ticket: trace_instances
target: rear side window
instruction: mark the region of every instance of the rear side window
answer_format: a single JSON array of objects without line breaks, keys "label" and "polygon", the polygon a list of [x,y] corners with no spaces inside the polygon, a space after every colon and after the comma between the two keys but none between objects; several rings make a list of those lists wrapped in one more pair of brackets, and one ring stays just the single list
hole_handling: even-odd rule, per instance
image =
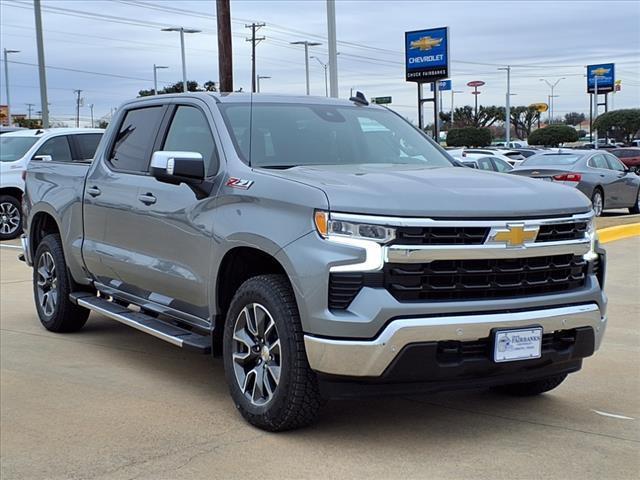
[{"label": "rear side window", "polygon": [[589,165],[594,168],[605,169],[609,169],[609,167],[604,156],[599,154],[592,157],[590,161],[589,160]]},{"label": "rear side window", "polygon": [[615,157],[610,155],[606,155],[606,159],[608,163],[610,169],[617,171],[624,171],[625,169],[624,165],[616,158]]},{"label": "rear side window", "polygon": [[91,161],[93,158],[98,145],[103,134],[97,133],[93,134],[79,134],[74,136],[75,141],[77,149],[77,156],[80,157],[73,160],[80,161]]},{"label": "rear side window", "polygon": [[503,159],[495,158],[495,157],[492,159],[498,172],[508,172],[512,170],[513,168],[509,163],[502,160]]},{"label": "rear side window", "polygon": [[63,162],[72,162],[72,155],[67,136],[58,136],[45,141],[43,145],[39,148],[35,154],[35,156],[43,156],[45,155],[50,156],[52,161]]},{"label": "rear side window", "polygon": [[197,152],[201,154],[205,162],[207,176],[215,174],[218,170],[219,162],[214,140],[209,124],[205,116],[198,108],[190,106],[179,106],[176,111],[169,129],[162,149],[166,151],[176,151]]},{"label": "rear side window", "polygon": [[164,109],[162,105],[131,110],[126,113],[118,131],[109,161],[115,169],[133,172],[147,172],[153,146]]},{"label": "rear side window", "polygon": [[477,160],[478,167],[482,170],[493,171],[493,166],[491,162],[491,158],[489,157],[485,157]]}]

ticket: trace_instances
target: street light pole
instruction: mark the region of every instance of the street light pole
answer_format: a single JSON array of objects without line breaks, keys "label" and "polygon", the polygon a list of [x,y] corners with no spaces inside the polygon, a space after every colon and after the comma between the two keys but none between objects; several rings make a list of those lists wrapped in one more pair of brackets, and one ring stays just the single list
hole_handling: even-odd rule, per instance
[{"label": "street light pole", "polygon": [[91,114],[91,128],[94,128],[94,104],[90,104],[89,106]]},{"label": "street light pole", "polygon": [[304,45],[305,51],[305,62],[306,84],[306,95],[310,95],[310,91],[309,68],[309,46],[318,46],[323,44],[318,42],[300,41],[290,42],[290,44],[295,45]]},{"label": "street light pole", "polygon": [[510,72],[511,68],[508,64],[508,66],[503,68],[499,68],[498,70],[505,70],[507,73],[507,84],[505,116],[505,127],[506,145],[505,143],[506,148],[509,148],[510,140],[510,131],[511,127],[510,116],[510,95],[511,97],[510,88]]},{"label": "street light pole", "polygon": [[10,92],[9,85],[8,62],[8,54],[21,52],[17,50],[10,50],[5,48],[3,51],[4,59],[5,75],[6,97],[7,108],[8,124],[10,126],[12,125],[11,112]]},{"label": "street light pole", "polygon": [[325,95],[329,98],[328,81],[327,74],[328,64],[322,62],[318,57],[314,56],[310,57],[314,59],[323,67],[324,71],[325,89]]},{"label": "street light pole", "polygon": [[43,128],[49,128],[49,116],[46,79],[44,48],[41,8],[41,0],[34,0],[34,10],[36,34],[37,48],[38,64],[39,78],[40,96],[42,113],[41,116]]},{"label": "street light pole", "polygon": [[[327,16],[328,38],[328,59],[330,79],[330,96],[337,99],[339,95],[338,88],[338,73],[337,56],[339,52],[337,52],[336,27],[335,0],[327,0]],[[326,66],[325,68],[325,75],[326,73]]]},{"label": "street light pole", "polygon": [[540,79],[540,81],[544,81],[550,88],[551,90],[549,110],[549,123],[550,125],[553,120],[554,114],[554,103],[553,98],[555,98],[554,93],[554,89],[558,84],[560,81],[566,79],[566,77],[562,77],[555,81],[553,84],[548,81],[545,79]]},{"label": "street light pole", "polygon": [[183,86],[183,93],[186,93],[188,91],[187,86],[186,62],[185,53],[184,33],[200,33],[201,30],[185,28],[181,26],[179,27],[173,27],[161,29],[163,31],[171,31],[169,32],[177,31],[180,33],[181,53],[182,66]]},{"label": "street light pole", "polygon": [[457,93],[464,93],[463,91],[455,90],[452,87],[451,94],[451,125],[453,129],[454,115],[454,95]]},{"label": "street light pole", "polygon": [[256,77],[257,83],[257,93],[261,92],[260,91],[260,80],[263,79],[271,79],[271,76],[256,75],[258,76]]},{"label": "street light pole", "polygon": [[157,75],[157,70],[160,69],[166,69],[170,67],[166,66],[162,66],[154,64],[153,63],[153,68],[154,88],[154,95],[158,95]]}]

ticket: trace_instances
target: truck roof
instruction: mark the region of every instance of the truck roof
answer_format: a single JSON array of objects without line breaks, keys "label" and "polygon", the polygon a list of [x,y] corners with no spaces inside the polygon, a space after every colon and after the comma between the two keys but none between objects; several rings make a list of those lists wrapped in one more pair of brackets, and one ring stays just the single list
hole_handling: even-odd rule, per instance
[{"label": "truck roof", "polygon": [[49,128],[47,129],[23,129],[10,132],[3,134],[3,137],[42,137],[68,134],[89,133],[104,133],[104,129],[92,128]]}]

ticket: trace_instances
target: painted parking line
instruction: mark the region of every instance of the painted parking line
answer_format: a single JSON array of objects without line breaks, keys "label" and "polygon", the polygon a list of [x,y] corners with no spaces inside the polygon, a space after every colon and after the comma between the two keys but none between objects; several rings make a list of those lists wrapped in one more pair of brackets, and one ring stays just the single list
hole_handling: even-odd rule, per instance
[{"label": "painted parking line", "polygon": [[605,412],[593,409],[591,410],[594,412],[602,416],[618,419],[627,420],[636,420],[632,417],[630,417],[622,415]]},{"label": "painted parking line", "polygon": [[0,244],[0,247],[12,249],[15,249],[22,250],[22,247],[20,246],[5,244]]},{"label": "painted parking line", "polygon": [[637,236],[640,236],[640,223],[632,223],[634,224],[622,225],[600,229],[596,230],[599,237],[600,243],[606,243]]}]

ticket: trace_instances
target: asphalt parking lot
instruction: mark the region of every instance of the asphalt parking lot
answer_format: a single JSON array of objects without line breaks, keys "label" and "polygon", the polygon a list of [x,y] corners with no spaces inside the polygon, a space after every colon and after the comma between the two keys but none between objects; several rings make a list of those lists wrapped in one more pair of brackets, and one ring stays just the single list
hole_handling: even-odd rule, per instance
[{"label": "asphalt parking lot", "polygon": [[486,478],[637,479],[640,473],[640,237],[608,243],[609,263],[607,290],[610,299],[608,331],[601,350],[555,391],[537,398],[508,398],[484,391],[329,403],[317,425],[302,431],[271,435],[248,426],[234,409],[226,390],[221,362],[182,350],[93,313],[83,332],[61,335],[46,332],[39,324],[32,301],[30,270],[16,259],[17,248],[1,247],[0,328],[1,479],[54,479],[309,478]]}]

